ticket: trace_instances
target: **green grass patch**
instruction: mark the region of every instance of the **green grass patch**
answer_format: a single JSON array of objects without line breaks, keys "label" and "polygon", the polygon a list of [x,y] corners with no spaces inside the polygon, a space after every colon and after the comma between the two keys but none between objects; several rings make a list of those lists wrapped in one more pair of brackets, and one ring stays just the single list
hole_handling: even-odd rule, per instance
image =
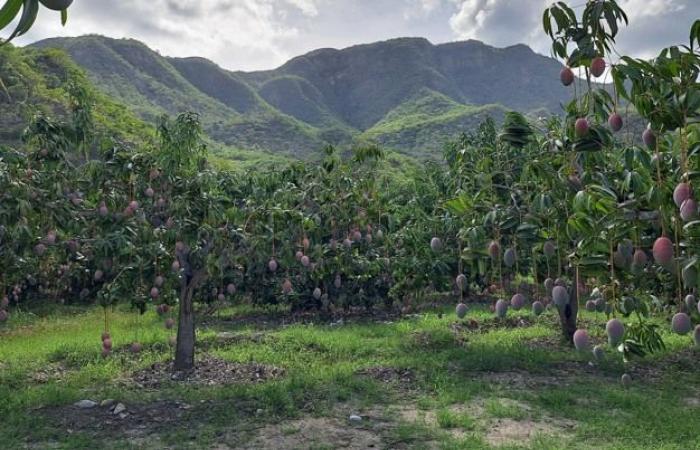
[{"label": "green grass patch", "polygon": [[[700,412],[700,391],[694,388],[700,381],[691,337],[664,334],[668,350],[627,368],[613,349],[608,349],[605,363],[589,365],[593,356],[576,352],[559,342],[555,316],[550,312],[539,318],[518,312],[525,326],[513,326],[520,320],[496,321],[486,307],[472,306],[469,317],[480,323],[480,329],[463,328],[448,308],[389,323],[367,321],[334,326],[322,323],[279,326],[240,320],[244,317],[281,317],[286,311],[262,311],[241,305],[222,311],[220,315],[201,319],[197,337],[210,356],[238,364],[257,364],[281,368],[285,375],[268,381],[222,385],[164,384],[159,388],[140,388],[129,381],[134,373],[170,358],[172,350],[167,343],[170,332],[163,327],[163,319],[151,311],[141,316],[124,307],[110,313],[110,330],[116,351],[106,359],[99,354],[105,313],[100,307],[14,313],[0,331],[0,414],[3,418],[0,439],[10,449],[32,444],[69,448],[92,447],[128,448],[131,442],[119,432],[116,437],[104,428],[78,427],[70,436],[61,430],[61,422],[53,412],[72,411],[69,405],[81,399],[116,399],[137,410],[166,401],[190,404],[183,419],[160,429],[148,423],[146,448],[168,445],[178,448],[204,448],[254,437],[265,424],[280,424],[280,436],[300,434],[298,425],[286,422],[312,417],[333,420],[342,429],[351,413],[362,414],[361,432],[376,433],[386,447],[425,448],[490,448],[489,431],[500,419],[526,423],[568,424],[560,427],[565,440],[538,435],[510,445],[531,448],[556,448],[562,442],[576,442],[578,448],[693,448],[700,445],[700,433],[690,426],[687,418]],[[583,312],[582,319],[594,338],[602,339],[603,315]],[[622,388],[618,376],[629,370],[634,380],[631,388]],[[144,345],[144,352],[134,356],[125,348],[136,339]],[[417,420],[412,421],[405,411],[414,410]]]}]

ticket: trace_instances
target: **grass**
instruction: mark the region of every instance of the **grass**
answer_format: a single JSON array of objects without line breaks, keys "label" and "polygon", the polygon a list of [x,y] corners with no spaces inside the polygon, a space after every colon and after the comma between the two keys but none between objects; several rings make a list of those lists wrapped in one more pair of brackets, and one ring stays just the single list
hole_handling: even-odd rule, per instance
[{"label": "grass", "polygon": [[467,430],[472,430],[475,426],[475,420],[466,413],[458,413],[445,409],[441,409],[437,414],[437,423],[441,428],[450,429],[461,428]]},{"label": "grass", "polygon": [[[700,410],[696,357],[689,336],[666,335],[667,352],[637,363],[632,387],[625,389],[619,384],[619,374],[627,370],[610,349],[606,362],[589,368],[589,357],[557,344],[554,313],[549,313],[525,327],[501,327],[485,308],[474,306],[468,317],[479,321],[481,330],[460,332],[459,341],[450,327],[457,322],[449,310],[429,312],[389,323],[366,321],[337,326],[322,323],[259,327],[255,322],[207,320],[198,330],[198,339],[205,344],[224,331],[239,337],[234,343],[208,346],[210,354],[232,362],[265,364],[285,369],[284,377],[260,383],[205,386],[169,383],[156,390],[140,388],[126,381],[132,372],[169,358],[168,331],[163,328],[162,319],[150,312],[140,317],[124,308],[110,314],[115,354],[104,360],[99,354],[103,317],[102,308],[66,308],[38,313],[14,313],[9,323],[0,329],[0,439],[3,448],[56,446],[62,448],[120,448],[145,447],[206,448],[225,444],[234,449],[271,427],[278,427],[279,439],[307,439],[310,432],[297,423],[313,417],[333,420],[338,430],[348,428],[347,417],[354,412],[366,417],[357,432],[372,433],[388,448],[488,448],[501,444],[506,448],[588,448],[619,449],[642,448],[684,449],[700,447],[700,434],[691,423]],[[90,425],[65,433],[57,416],[76,413],[69,405],[81,399],[116,399],[131,407],[176,400],[192,406],[168,428],[145,421],[146,433],[137,440],[126,433]],[[492,437],[504,421],[537,425],[530,435],[500,442]],[[360,374],[377,367],[407,371],[412,378],[389,381]],[[603,339],[604,316],[584,312],[582,319],[595,341]],[[341,447],[331,428],[312,444],[319,448]],[[138,357],[121,350],[136,339],[146,348]],[[251,313],[249,306],[223,311],[224,316]],[[680,364],[667,364],[669,354],[684,351]],[[662,376],[644,380],[647,367],[656,367]]]},{"label": "grass", "polygon": [[498,399],[488,399],[485,405],[485,408],[488,414],[496,418],[510,418],[516,420],[521,420],[527,418],[527,412],[521,407],[516,404],[505,403]]},{"label": "grass", "polygon": [[425,88],[386,114],[384,118],[362,133],[362,138],[377,141],[386,148],[399,149],[404,153],[421,159],[430,158],[441,151],[444,143],[448,137],[455,134],[452,130],[472,129],[487,117],[492,117],[500,122],[505,110],[501,105],[489,104],[477,106],[459,103],[438,92]]}]

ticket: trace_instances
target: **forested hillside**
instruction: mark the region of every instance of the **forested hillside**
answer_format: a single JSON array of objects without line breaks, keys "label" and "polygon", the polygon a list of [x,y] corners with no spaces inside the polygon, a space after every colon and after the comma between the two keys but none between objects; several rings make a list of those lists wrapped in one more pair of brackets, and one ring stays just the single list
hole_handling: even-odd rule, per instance
[{"label": "forested hillside", "polygon": [[215,141],[242,149],[267,150],[306,159],[327,144],[343,147],[369,140],[410,155],[437,157],[445,141],[467,129],[471,129],[488,115],[500,121],[506,108],[526,113],[561,112],[561,105],[567,97],[566,89],[556,81],[562,65],[555,60],[537,54],[522,44],[500,49],[475,41],[434,45],[425,39],[404,38],[341,49],[321,49],[293,59],[275,70],[245,73],[228,71],[203,58],[166,58],[136,40],[119,40],[97,36],[43,40],[34,46],[42,48],[56,47],[66,50],[99,89],[126,104],[141,118],[152,122],[164,113],[174,114],[183,110],[192,110],[201,114],[205,130]]}]

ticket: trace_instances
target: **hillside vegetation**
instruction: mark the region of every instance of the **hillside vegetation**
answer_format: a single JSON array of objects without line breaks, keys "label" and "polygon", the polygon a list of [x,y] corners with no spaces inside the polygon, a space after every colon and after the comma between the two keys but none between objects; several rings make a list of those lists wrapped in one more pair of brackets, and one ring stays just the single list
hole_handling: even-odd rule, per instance
[{"label": "hillside vegetation", "polygon": [[92,86],[80,68],[63,52],[50,49],[43,50],[19,49],[7,45],[0,47],[0,144],[13,145],[19,144],[23,130],[32,116],[40,114],[64,120],[71,115],[70,98],[70,90],[85,90],[93,99],[93,116],[99,132],[120,140],[144,142],[153,136],[153,127],[142,121],[125,106],[115,101]]},{"label": "hillside vegetation", "polygon": [[[131,103],[127,107],[124,98],[97,88],[83,68],[77,65],[68,54],[58,49],[16,48],[9,45],[0,48],[0,145],[16,148],[23,148],[22,135],[35,116],[42,116],[58,124],[69,122],[73,119],[71,92],[82,91],[88,96],[97,137],[92,150],[106,149],[116,142],[141,147],[153,147],[160,116],[170,112],[156,107],[144,101],[146,115],[140,115]],[[299,152],[272,152],[257,145],[241,146],[229,145],[217,139],[215,133],[204,138],[210,150],[209,159],[216,167],[233,171],[258,170],[287,166],[299,155],[312,160],[321,158],[322,143],[319,141],[306,147],[299,143]],[[382,166],[390,174],[400,177],[416,165],[412,158],[389,151]],[[263,106],[260,112],[271,116],[275,114],[273,108]],[[247,130],[250,141],[254,141],[255,129]],[[258,95],[251,91],[251,101],[260,101]],[[186,108],[186,103],[171,106]],[[245,111],[245,103],[238,106]],[[290,145],[295,142],[292,135]],[[246,123],[239,117],[240,124]]]},{"label": "hillside vegetation", "polygon": [[505,110],[559,112],[567,96],[565,88],[555,81],[562,65],[555,60],[539,55],[522,45],[499,49],[474,41],[435,45],[421,38],[403,38],[342,49],[320,49],[295,58],[275,70],[252,72],[230,72],[203,58],[167,58],[135,40],[119,40],[98,36],[84,36],[76,38],[54,38],[35,43],[36,48],[63,48],[84,69],[96,87],[127,105],[141,118],[152,122],[164,113],[174,114],[191,109],[201,115],[205,131],[214,141],[241,149],[266,150],[295,157],[310,158],[327,144],[348,148],[354,143],[370,140],[412,156],[438,156],[444,142],[484,120],[488,115],[500,121]]}]

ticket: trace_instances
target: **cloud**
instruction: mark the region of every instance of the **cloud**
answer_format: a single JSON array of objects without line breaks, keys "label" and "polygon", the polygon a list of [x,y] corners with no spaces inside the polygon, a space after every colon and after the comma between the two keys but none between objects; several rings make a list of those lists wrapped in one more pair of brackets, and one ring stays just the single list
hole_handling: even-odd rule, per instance
[{"label": "cloud", "polygon": [[69,12],[69,22],[65,28],[61,27],[57,16],[43,9],[34,29],[17,43],[23,44],[47,37],[58,36],[71,36],[94,33],[120,38],[127,37],[140,40],[164,54],[171,56],[200,56],[212,59],[225,66],[238,69],[248,69],[266,67],[281,63],[293,55],[285,47],[286,42],[300,34],[296,24],[285,19],[291,14],[298,14],[305,18],[317,16],[320,0],[151,0],[147,1],[131,0],[92,0],[76,2]]},{"label": "cloud", "polygon": [[543,0],[464,0],[457,3],[457,11],[451,17],[449,22],[452,29],[458,39],[477,39],[499,47],[522,43],[533,45],[541,50],[543,39],[539,38],[536,34],[542,12],[548,2]]},{"label": "cloud", "polygon": [[620,4],[628,14],[630,25],[621,31],[617,44],[618,51],[623,54],[628,53],[638,57],[649,58],[656,56],[659,50],[672,45],[687,44],[689,31],[693,21],[700,17],[700,3],[696,0],[622,0]]},{"label": "cloud", "polygon": [[[541,16],[544,9],[550,4],[552,0],[445,0],[454,2],[456,9],[448,22],[457,39],[478,39],[492,45],[501,47],[518,43],[525,43],[540,53],[549,54],[550,42],[541,29]],[[628,14],[630,25],[621,31],[617,47],[620,52],[638,57],[649,57],[654,55],[658,49],[671,45],[686,42],[688,31],[693,21],[700,16],[700,1],[694,0],[621,0],[620,5]],[[579,14],[582,10],[583,5],[579,5],[576,9]]]},{"label": "cloud", "polygon": [[427,12],[431,12],[435,10],[442,2],[442,0],[418,0],[419,4],[423,11]]},{"label": "cloud", "polygon": [[174,14],[179,15],[186,18],[189,17],[199,17],[202,15],[203,11],[201,3],[193,0],[177,1],[179,0],[166,0],[166,8]]},{"label": "cloud", "polygon": [[439,8],[443,5],[443,0],[406,0],[403,11],[403,18],[407,21],[429,17]]},{"label": "cloud", "polygon": [[[60,27],[58,14],[42,9],[36,27],[25,37],[16,42],[21,45],[52,36],[72,36],[93,33],[119,38],[126,37],[140,40],[163,54],[171,56],[202,56],[213,60],[224,67],[236,70],[268,69],[278,66],[290,58],[320,47],[342,47],[402,36],[425,37],[435,43],[465,39],[477,39],[499,47],[525,43],[540,53],[549,54],[550,42],[541,29],[541,13],[552,0],[147,0],[79,0],[70,8],[68,27]],[[622,31],[618,47],[621,52],[644,57],[653,56],[659,48],[676,43],[686,43],[689,26],[695,18],[700,17],[700,0],[620,0],[621,5],[629,12],[631,26]],[[577,5],[586,0],[570,0]]]},{"label": "cloud", "polygon": [[651,17],[656,17],[663,15],[673,14],[682,11],[686,9],[686,5],[678,0],[621,0],[619,4],[626,12],[629,18],[632,20]]},{"label": "cloud", "polygon": [[289,4],[296,7],[304,14],[311,17],[316,17],[319,13],[318,7],[319,1],[317,0],[286,0]]}]

